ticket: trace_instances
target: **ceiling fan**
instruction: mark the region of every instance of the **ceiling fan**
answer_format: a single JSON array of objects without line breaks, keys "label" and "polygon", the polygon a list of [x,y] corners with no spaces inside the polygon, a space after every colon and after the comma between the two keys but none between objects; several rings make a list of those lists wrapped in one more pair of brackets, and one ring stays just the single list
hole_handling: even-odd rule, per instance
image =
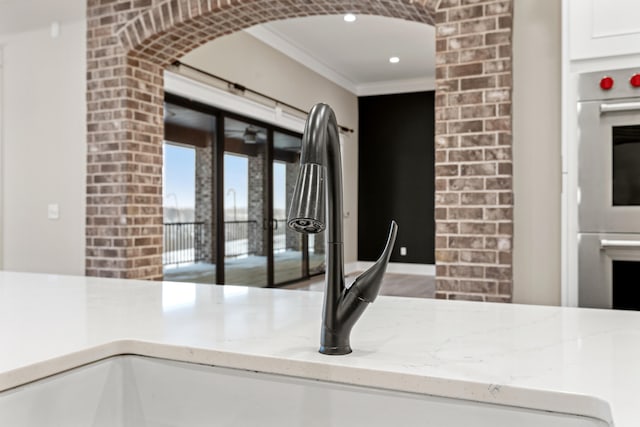
[{"label": "ceiling fan", "polygon": [[252,125],[248,125],[243,129],[225,129],[225,133],[227,137],[243,140],[242,141],[246,144],[266,143],[267,137],[264,129],[259,128]]}]

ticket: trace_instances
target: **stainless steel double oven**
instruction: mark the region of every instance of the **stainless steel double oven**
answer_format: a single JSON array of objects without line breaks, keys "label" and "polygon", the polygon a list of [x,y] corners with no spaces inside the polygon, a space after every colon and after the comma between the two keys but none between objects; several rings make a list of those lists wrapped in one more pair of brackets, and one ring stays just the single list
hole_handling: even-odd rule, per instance
[{"label": "stainless steel double oven", "polygon": [[578,185],[579,299],[579,306],[640,310],[640,67],[637,68],[584,74],[579,77],[578,128]]}]

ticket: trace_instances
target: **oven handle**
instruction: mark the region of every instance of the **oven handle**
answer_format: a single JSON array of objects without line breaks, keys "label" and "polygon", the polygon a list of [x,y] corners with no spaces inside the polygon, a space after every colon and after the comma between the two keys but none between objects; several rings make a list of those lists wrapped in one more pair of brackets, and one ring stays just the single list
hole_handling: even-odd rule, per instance
[{"label": "oven handle", "polygon": [[624,103],[604,103],[600,104],[600,113],[602,114],[610,112],[633,111],[640,110],[640,102],[626,102]]},{"label": "oven handle", "polygon": [[624,249],[622,248],[640,249],[640,240],[615,240],[601,239],[600,244],[600,249],[604,250],[612,248],[617,248]]}]

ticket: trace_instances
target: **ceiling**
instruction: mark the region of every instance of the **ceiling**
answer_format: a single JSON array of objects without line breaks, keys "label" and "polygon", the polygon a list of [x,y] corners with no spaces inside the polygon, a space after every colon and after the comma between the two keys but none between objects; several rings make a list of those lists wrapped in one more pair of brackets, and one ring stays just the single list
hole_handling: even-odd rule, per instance
[{"label": "ceiling", "polygon": [[86,0],[0,0],[0,35],[28,31],[49,26],[53,22],[68,22],[83,19],[86,14]]},{"label": "ceiling", "polygon": [[[425,24],[376,16],[359,15],[354,23],[344,22],[342,15],[330,15],[276,21],[247,29],[248,33],[284,53],[318,73],[357,95],[364,95],[434,89],[435,83],[435,28]],[[54,22],[61,23],[83,19],[86,13],[86,0],[0,0],[0,36],[13,33],[48,27]],[[394,65],[388,62],[390,56],[398,56],[401,60]]]},{"label": "ceiling", "polygon": [[[246,29],[248,33],[298,61],[357,95],[424,90],[432,90],[435,86],[435,30],[433,26],[394,18],[365,15],[359,15],[354,23],[345,22],[342,15],[328,15],[275,21]],[[388,62],[391,56],[396,56],[401,60],[394,64]]]}]

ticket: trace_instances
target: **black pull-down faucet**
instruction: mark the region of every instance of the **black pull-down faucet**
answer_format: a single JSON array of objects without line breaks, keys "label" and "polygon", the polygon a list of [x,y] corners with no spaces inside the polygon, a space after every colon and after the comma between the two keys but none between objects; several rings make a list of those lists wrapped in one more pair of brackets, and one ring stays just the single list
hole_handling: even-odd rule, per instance
[{"label": "black pull-down faucet", "polygon": [[324,302],[320,352],[324,354],[339,355],[351,353],[350,334],[352,328],[369,303],[373,302],[378,294],[397,234],[397,223],[392,221],[386,246],[381,256],[375,264],[359,276],[349,288],[345,288],[343,242],[343,224],[342,220],[343,204],[341,159],[338,128],[334,112],[327,104],[317,104],[311,110],[307,119],[303,136],[300,169],[295,188],[287,222],[290,228],[301,233],[318,233],[326,229],[326,285]]}]

